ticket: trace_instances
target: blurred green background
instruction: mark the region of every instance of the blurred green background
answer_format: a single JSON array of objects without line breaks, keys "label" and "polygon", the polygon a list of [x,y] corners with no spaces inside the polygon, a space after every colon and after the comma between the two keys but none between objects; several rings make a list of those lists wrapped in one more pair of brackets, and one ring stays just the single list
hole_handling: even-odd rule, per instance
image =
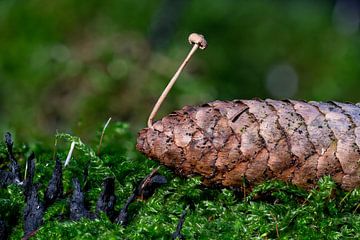
[{"label": "blurred green background", "polygon": [[0,127],[3,131],[10,130],[20,139],[28,141],[34,139],[53,139],[56,130],[68,132],[87,138],[103,125],[109,117],[130,123],[134,131],[145,126],[147,117],[157,98],[190,48],[187,39],[189,33],[198,32],[205,35],[209,44],[208,49],[198,52],[188,66],[163,106],[159,117],[185,105],[198,104],[217,99],[228,100],[239,98],[292,98],[310,100],[333,100],[358,102],[360,85],[359,4],[352,0],[332,1],[300,1],[284,0],[262,1],[230,1],[132,0],[54,0],[50,1],[30,0],[0,0]]}]

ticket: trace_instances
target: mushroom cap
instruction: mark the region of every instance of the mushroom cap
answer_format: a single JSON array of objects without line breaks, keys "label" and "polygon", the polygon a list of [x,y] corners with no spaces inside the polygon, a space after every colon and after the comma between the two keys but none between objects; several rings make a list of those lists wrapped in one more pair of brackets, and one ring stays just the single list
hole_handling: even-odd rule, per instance
[{"label": "mushroom cap", "polygon": [[188,38],[189,43],[192,44],[196,44],[198,45],[200,49],[205,49],[207,46],[207,42],[204,37],[203,35],[195,33],[191,33]]}]

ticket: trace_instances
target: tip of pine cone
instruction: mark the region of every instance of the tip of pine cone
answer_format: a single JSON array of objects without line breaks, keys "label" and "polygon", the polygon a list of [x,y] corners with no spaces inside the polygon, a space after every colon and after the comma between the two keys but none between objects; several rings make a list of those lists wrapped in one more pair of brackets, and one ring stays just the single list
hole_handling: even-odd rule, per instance
[{"label": "tip of pine cone", "polygon": [[142,129],[138,134],[137,142],[136,145],[136,149],[141,152],[145,154],[149,151],[149,147],[146,141],[146,137],[148,129],[149,128],[144,128],[146,129]]}]

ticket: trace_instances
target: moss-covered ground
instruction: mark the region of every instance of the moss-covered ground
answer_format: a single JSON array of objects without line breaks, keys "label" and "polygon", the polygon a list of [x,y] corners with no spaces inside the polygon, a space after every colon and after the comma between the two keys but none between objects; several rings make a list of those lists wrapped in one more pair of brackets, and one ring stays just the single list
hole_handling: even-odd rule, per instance
[{"label": "moss-covered ground", "polygon": [[[46,210],[43,220],[43,224],[31,239],[170,239],[177,226],[182,211],[187,208],[187,213],[181,233],[188,239],[360,239],[360,189],[347,192],[340,190],[328,176],[319,181],[317,189],[307,191],[276,181],[266,182],[254,188],[251,193],[244,196],[239,192],[229,189],[213,189],[202,186],[200,178],[180,178],[164,167],[160,167],[159,172],[167,178],[168,183],[159,188],[152,197],[145,201],[138,200],[131,204],[129,210],[129,222],[127,226],[122,226],[112,223],[104,214],[95,220],[85,219],[75,222],[69,220],[69,199],[72,189],[71,180],[75,175],[81,182],[85,166],[88,166],[89,176],[87,180],[88,190],[85,194],[86,205],[91,211],[95,211],[96,202],[100,192],[103,180],[108,176],[115,177],[116,194],[117,198],[116,211],[122,207],[138,183],[159,164],[139,154],[135,149],[135,139],[128,129],[127,125],[122,123],[113,123],[107,128],[99,156],[97,154],[98,146],[96,141],[85,144],[77,137],[66,134],[56,134],[56,147],[44,147],[40,144],[21,145],[15,141],[15,153],[23,171],[26,157],[34,150],[36,157],[35,182],[40,183],[40,196],[42,197],[52,173],[54,165],[54,152],[64,162],[71,142],[76,141],[74,153],[69,165],[65,167],[63,177],[65,198],[58,201]],[[10,228],[10,239],[20,239],[23,235],[23,218],[24,198],[20,187],[12,185],[0,190],[0,219],[5,220]],[[0,144],[0,168],[6,168],[7,158],[5,144]]]}]

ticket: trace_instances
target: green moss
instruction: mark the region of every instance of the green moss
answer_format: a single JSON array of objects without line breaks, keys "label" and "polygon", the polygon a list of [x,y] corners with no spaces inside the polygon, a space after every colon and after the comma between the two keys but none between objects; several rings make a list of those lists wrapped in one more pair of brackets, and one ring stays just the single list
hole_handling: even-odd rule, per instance
[{"label": "green moss", "polygon": [[[146,201],[137,201],[129,206],[129,224],[125,227],[112,223],[102,214],[98,220],[83,219],[77,222],[69,221],[69,203],[67,199],[59,200],[47,210],[44,216],[44,223],[32,239],[169,239],[175,230],[182,211],[187,207],[187,214],[182,233],[187,239],[349,239],[360,239],[360,189],[343,193],[328,176],[320,180],[317,187],[309,192],[279,181],[269,181],[258,186],[246,197],[240,197],[241,194],[229,189],[213,189],[202,186],[200,179],[196,177],[186,179],[178,177],[165,167],[160,167],[159,172],[167,177],[168,183],[157,190],[153,196]],[[64,170],[64,179],[65,193],[71,193],[71,178],[75,176],[82,178],[84,166],[89,166],[88,186],[90,190],[86,194],[86,203],[94,211],[103,179],[108,176],[114,176],[116,180],[117,210],[121,208],[138,183],[158,164],[140,155],[134,148],[135,141],[126,124],[118,123],[109,126],[106,133],[100,155],[96,155],[97,144],[92,147],[83,143],[79,138],[66,134],[57,134],[58,144],[57,154],[63,161],[66,157],[69,145],[72,141],[76,141],[76,148],[69,165]],[[22,210],[24,205],[21,189],[15,186],[0,190],[0,217],[8,221],[16,217],[18,221],[13,222],[11,239],[19,239],[22,235]],[[54,164],[52,156],[54,150],[37,148],[36,171],[35,181],[42,184],[41,191],[43,192],[50,178]]]}]

